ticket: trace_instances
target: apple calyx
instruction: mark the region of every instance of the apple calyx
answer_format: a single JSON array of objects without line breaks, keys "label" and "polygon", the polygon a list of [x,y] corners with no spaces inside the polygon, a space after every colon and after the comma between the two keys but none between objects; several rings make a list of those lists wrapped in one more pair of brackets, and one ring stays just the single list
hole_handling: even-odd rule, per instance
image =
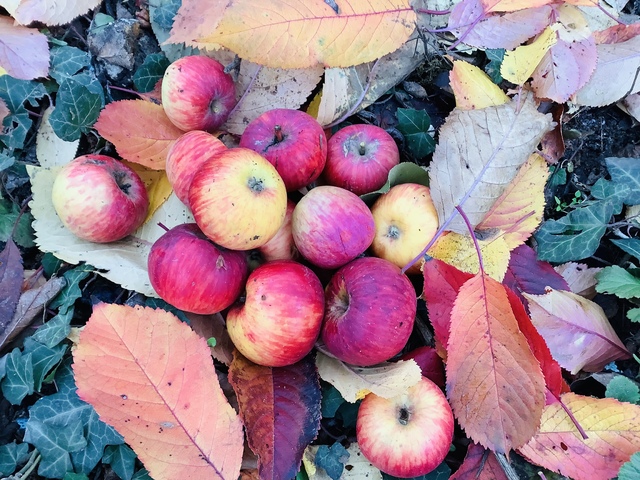
[{"label": "apple calyx", "polygon": [[411,415],[409,408],[403,405],[398,410],[398,422],[402,425],[407,425],[409,422]]},{"label": "apple calyx", "polygon": [[264,181],[265,180],[254,177],[252,177],[248,180],[247,184],[248,186],[253,192],[258,193],[262,192],[265,188]]},{"label": "apple calyx", "polygon": [[385,237],[393,239],[397,239],[399,238],[401,233],[399,228],[398,227],[394,225],[390,225],[386,234],[385,233]]}]

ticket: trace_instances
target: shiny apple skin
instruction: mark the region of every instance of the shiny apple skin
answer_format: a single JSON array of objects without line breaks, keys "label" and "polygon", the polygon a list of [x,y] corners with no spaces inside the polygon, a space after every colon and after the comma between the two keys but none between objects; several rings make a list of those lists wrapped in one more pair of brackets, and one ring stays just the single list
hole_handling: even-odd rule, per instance
[{"label": "shiny apple skin", "polygon": [[351,191],[357,195],[361,195],[375,191],[382,187],[387,181],[389,170],[399,163],[399,150],[393,138],[383,129],[374,125],[362,124],[358,124],[345,127],[336,132],[328,141],[327,162],[322,176],[328,184],[338,186]]},{"label": "shiny apple skin", "polygon": [[229,335],[237,349],[247,358],[257,364],[274,367],[290,365],[302,359],[312,350],[319,335],[324,311],[324,294],[322,286],[316,275],[308,267],[293,261],[281,260],[263,264],[251,273],[246,283],[246,299],[244,304],[235,306],[230,309],[227,316],[227,327]]},{"label": "shiny apple skin", "polygon": [[375,225],[372,214],[366,204],[356,195],[342,188],[331,186],[321,186],[312,189],[299,201],[293,213],[292,224],[292,231],[295,244],[302,256],[318,267],[329,269],[339,268],[363,253],[370,246],[375,234]]},{"label": "shiny apple skin", "polygon": [[246,254],[221,248],[210,241],[193,222],[176,226],[160,237],[152,246],[148,259],[148,269],[152,287],[161,298],[177,308],[189,312],[206,315],[219,312],[230,306],[242,293],[248,273],[248,266]]},{"label": "shiny apple skin", "polygon": [[421,346],[403,355],[400,359],[403,360],[414,360],[420,368],[423,376],[426,377],[432,381],[442,389],[445,389],[445,371],[443,361],[435,349],[429,346]]},{"label": "shiny apple skin", "polygon": [[236,106],[235,87],[233,80],[229,74],[224,73],[224,67],[214,59],[205,56],[193,55],[180,58],[169,65],[164,74],[161,90],[162,105],[167,116],[174,125],[184,131],[198,130],[213,131],[219,128],[227,119],[231,111]]},{"label": "shiny apple skin", "polygon": [[276,170],[267,160],[252,150],[241,148],[233,148],[224,151],[215,157],[204,162],[194,177],[189,192],[189,204],[196,222],[207,237],[217,244],[232,250],[248,250],[261,247],[275,236],[284,221],[287,205],[287,193],[283,182]]},{"label": "shiny apple skin", "polygon": [[417,307],[415,288],[398,267],[385,260],[373,257],[363,257],[355,260],[338,270],[331,279],[325,290],[325,315],[321,335],[328,351],[339,359],[347,363],[359,366],[371,366],[389,360],[403,349],[413,329]]},{"label": "shiny apple skin", "polygon": [[[358,444],[363,454],[372,464],[383,472],[399,478],[410,478],[422,476],[434,470],[445,458],[449,451],[454,429],[454,418],[451,408],[440,388],[424,376],[419,383],[409,389],[407,393],[387,400],[372,393],[366,396],[359,408],[356,424],[356,435]],[[407,416],[402,416],[406,410]]]},{"label": "shiny apple skin", "polygon": [[[306,186],[314,181],[319,177],[325,166],[327,154],[327,139],[322,127],[313,117],[302,111],[289,109],[274,109],[264,113],[248,124],[241,138],[239,147],[249,148],[261,154],[274,166],[281,176],[288,191],[294,191]],[[274,129],[278,125],[283,139],[278,140]]]},{"label": "shiny apple skin", "polygon": [[299,253],[295,245],[292,234],[292,217],[295,204],[292,200],[288,200],[284,222],[274,237],[258,249],[265,261],[286,260],[295,260],[299,257]]},{"label": "shiny apple skin", "polygon": [[54,180],[52,195],[53,205],[63,225],[79,238],[98,243],[105,243],[117,241],[131,234],[141,226],[146,218],[149,206],[149,199],[144,183],[136,172],[121,162],[108,156],[91,154],[78,157],[63,167]]},{"label": "shiny apple skin", "polygon": [[218,138],[204,131],[199,130],[195,130],[186,133],[179,137],[171,147],[167,154],[166,165],[166,173],[176,195],[187,207],[188,205],[188,195],[190,186],[194,176],[201,165],[209,159],[226,150],[227,148]]},{"label": "shiny apple skin", "polygon": [[[439,227],[438,214],[431,198],[429,187],[419,184],[407,183],[393,186],[388,192],[378,197],[371,210],[376,226],[376,234],[371,246],[374,255],[387,260],[402,268],[412,261],[433,238]],[[406,272],[410,274],[420,274],[422,262],[417,262]]]}]

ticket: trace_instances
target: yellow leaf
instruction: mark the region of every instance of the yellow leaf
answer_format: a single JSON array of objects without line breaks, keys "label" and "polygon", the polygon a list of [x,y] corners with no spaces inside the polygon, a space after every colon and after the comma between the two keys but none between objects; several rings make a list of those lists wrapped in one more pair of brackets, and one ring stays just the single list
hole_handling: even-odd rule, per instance
[{"label": "yellow leaf", "polygon": [[317,119],[318,117],[320,104],[322,100],[322,91],[319,91],[313,98],[306,110],[306,113]]},{"label": "yellow leaf", "polygon": [[223,16],[208,35],[196,38],[196,42],[219,44],[237,53],[241,58],[271,67],[290,68],[303,68],[321,64],[330,67],[346,67],[372,61],[397,49],[404,44],[415,28],[416,15],[407,0],[364,0],[357,2],[337,0],[338,13],[322,0],[308,0],[304,2],[297,0],[233,0],[226,9]]},{"label": "yellow leaf", "polygon": [[453,68],[450,74],[450,83],[454,93],[456,101],[456,107],[463,110],[468,110],[479,109],[491,106],[497,106],[508,102],[509,98],[481,69],[464,61],[456,60],[453,64]]},{"label": "yellow leaf", "polygon": [[481,3],[484,8],[485,13],[494,12],[512,12],[529,8],[534,8],[546,5],[552,3],[552,0],[481,0]]},{"label": "yellow leaf", "polygon": [[515,84],[520,85],[524,84],[531,76],[538,65],[546,53],[557,41],[557,33],[551,27],[547,27],[531,44],[518,47],[511,51],[506,52],[501,68],[501,74],[507,80]]},{"label": "yellow leaf", "polygon": [[[479,264],[477,252],[471,236],[449,232],[439,238],[427,253],[432,257],[445,262],[464,272],[475,274],[479,272]],[[490,239],[478,240],[483,260],[483,264],[486,274],[498,281],[501,282],[506,272],[510,257],[510,249],[502,236],[497,236]]]},{"label": "yellow leaf", "polygon": [[171,185],[164,170],[154,170],[135,163],[123,161],[140,176],[146,187],[149,198],[149,209],[145,224],[149,220],[158,209],[169,197],[173,190]]}]

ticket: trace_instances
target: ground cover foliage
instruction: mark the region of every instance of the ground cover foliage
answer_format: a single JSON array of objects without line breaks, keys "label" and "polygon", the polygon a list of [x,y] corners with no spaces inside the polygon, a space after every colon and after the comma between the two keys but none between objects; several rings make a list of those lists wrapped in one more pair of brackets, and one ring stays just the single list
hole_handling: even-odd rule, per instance
[{"label": "ground cover foliage", "polygon": [[[172,192],[163,169],[166,152],[183,132],[171,124],[161,107],[158,83],[170,62],[187,54],[207,54],[230,66],[240,101],[218,136],[232,146],[251,119],[272,108],[303,109],[330,131],[355,122],[385,127],[400,147],[402,161],[380,191],[362,197],[369,204],[394,185],[411,182],[430,185],[441,227],[421,274],[410,276],[419,295],[417,323],[403,353],[429,344],[446,360],[442,386],[458,422],[446,461],[422,479],[517,478],[634,479],[640,475],[640,421],[639,363],[640,323],[640,161],[639,2],[582,0],[524,2],[519,0],[331,1],[277,1],[278,22],[265,12],[265,0],[234,1],[225,6],[197,0],[102,1],[0,0],[0,362],[0,477],[79,479],[209,478],[390,479],[364,459],[355,438],[355,420],[361,399],[370,392],[388,398],[407,391],[422,375],[414,361],[394,361],[368,368],[348,366],[319,349],[293,367],[257,367],[235,351],[225,329],[225,312],[207,317],[183,312],[155,297],[145,267],[150,244],[169,228],[193,218]],[[52,182],[62,165],[84,153],[101,153],[128,161],[147,184],[152,209],[145,224],[131,237],[110,246],[79,240],[61,227],[50,200]],[[177,413],[166,405],[173,395],[189,397],[189,405]],[[172,350],[191,354],[167,356],[167,337]],[[199,421],[212,427],[199,437]]]}]

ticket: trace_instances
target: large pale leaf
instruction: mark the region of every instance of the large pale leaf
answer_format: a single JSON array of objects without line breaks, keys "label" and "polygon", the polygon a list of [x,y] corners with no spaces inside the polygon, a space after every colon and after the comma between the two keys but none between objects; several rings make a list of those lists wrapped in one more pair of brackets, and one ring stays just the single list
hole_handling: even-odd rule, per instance
[{"label": "large pale leaf", "polygon": [[365,397],[368,393],[372,392],[383,398],[390,398],[405,392],[411,387],[419,382],[422,377],[420,368],[415,361],[411,360],[383,364],[372,367],[358,367],[346,364],[335,358],[319,352],[316,358],[316,363],[320,377],[334,386],[346,401],[353,403]]},{"label": "large pale leaf", "polygon": [[17,79],[30,80],[40,77],[47,77],[49,69],[49,50],[47,37],[36,29],[15,25],[12,18],[0,15],[0,70],[4,69],[8,74]]},{"label": "large pale leaf", "polygon": [[258,466],[261,480],[275,480],[293,478],[299,469],[305,448],[314,440],[320,427],[321,411],[321,390],[313,356],[308,356],[293,365],[282,367],[268,367],[256,365],[235,351],[229,372],[229,380],[237,396],[240,414],[246,429],[248,442],[251,449],[258,457]]},{"label": "large pale leaf", "polygon": [[503,285],[483,274],[478,274],[464,284],[460,289],[451,313],[451,327],[447,351],[447,393],[455,415],[460,424],[474,441],[496,452],[505,453],[526,443],[537,430],[544,403],[544,379],[539,365],[518,325]]},{"label": "large pale leaf", "polygon": [[69,141],[62,140],[54,131],[49,121],[50,116],[54,110],[54,106],[50,106],[44,111],[41,123],[36,136],[36,155],[41,165],[49,164],[62,165],[68,163],[75,158],[81,140]]},{"label": "large pale leaf", "polygon": [[562,396],[562,401],[589,437],[584,439],[559,402],[547,405],[544,410],[539,432],[524,446],[518,451],[530,461],[576,480],[608,479],[615,477],[622,464],[630,460],[631,455],[640,449],[640,406],[624,403],[611,398],[601,399],[569,393]]},{"label": "large pale leaf", "polygon": [[331,67],[346,67],[372,61],[397,49],[408,39],[415,27],[416,16],[407,0],[367,0],[360,2],[341,0],[336,1],[338,13],[328,4],[321,0],[311,0],[304,2],[293,0],[237,0],[229,3],[219,23],[214,22],[209,31],[194,40],[201,42],[218,44],[228,48],[243,58],[266,66],[284,68],[303,68],[320,64]]},{"label": "large pale leaf", "polygon": [[436,148],[430,168],[431,193],[441,224],[448,230],[463,234],[468,233],[467,227],[454,208],[460,205],[474,227],[480,223],[517,174],[519,168],[529,157],[542,137],[551,128],[551,117],[537,112],[531,97],[514,100],[507,104],[475,110],[454,110],[440,130],[439,144]]},{"label": "large pale leaf", "polygon": [[77,17],[86,13],[100,5],[101,0],[87,0],[80,2],[73,0],[21,0],[13,15],[18,22],[25,25],[35,22],[40,22],[49,25],[60,25],[69,23]]},{"label": "large pale leaf", "polygon": [[98,304],[82,332],[74,356],[73,368],[80,398],[93,405],[102,420],[115,427],[137,454],[155,480],[170,479],[235,479],[239,474],[243,448],[242,424],[220,388],[206,342],[172,314],[165,311],[142,307]]},{"label": "large pale leaf", "polygon": [[549,289],[544,295],[533,295],[522,293],[528,302],[532,321],[538,331],[544,338],[555,360],[564,368],[574,374],[581,370],[593,372],[599,371],[609,362],[631,356],[616,334],[600,306],[591,301],[571,292]]}]

